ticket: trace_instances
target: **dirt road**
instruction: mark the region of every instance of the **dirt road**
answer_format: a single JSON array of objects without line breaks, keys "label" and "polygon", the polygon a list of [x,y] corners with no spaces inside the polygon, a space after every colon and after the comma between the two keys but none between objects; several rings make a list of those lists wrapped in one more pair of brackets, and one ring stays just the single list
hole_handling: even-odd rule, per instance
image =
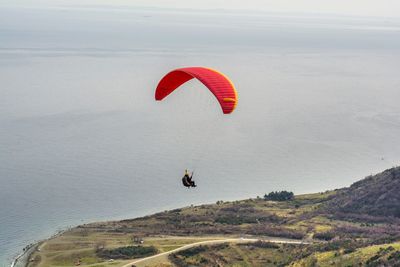
[{"label": "dirt road", "polygon": [[168,256],[168,255],[179,251],[188,249],[196,246],[205,245],[211,245],[229,242],[230,243],[237,243],[256,242],[261,240],[270,242],[275,243],[298,244],[309,244],[306,242],[299,240],[277,239],[267,239],[245,238],[229,238],[227,239],[220,239],[212,240],[197,242],[191,244],[185,245],[179,248],[144,258],[135,260],[129,263],[122,266],[123,267],[130,267],[139,263],[142,265],[147,262],[154,261],[155,259]]}]

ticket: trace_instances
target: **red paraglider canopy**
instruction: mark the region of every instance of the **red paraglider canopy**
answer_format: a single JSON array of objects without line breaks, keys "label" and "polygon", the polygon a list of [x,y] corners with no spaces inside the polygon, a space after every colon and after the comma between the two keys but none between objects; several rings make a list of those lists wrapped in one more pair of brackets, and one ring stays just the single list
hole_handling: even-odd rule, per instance
[{"label": "red paraglider canopy", "polygon": [[213,69],[202,67],[188,67],[174,70],[170,72],[161,79],[156,89],[155,98],[158,102],[162,100],[181,85],[186,82],[194,78],[195,78],[202,82],[215,96],[220,104],[221,107],[224,114],[231,114],[236,107],[238,98],[237,93],[233,84],[225,75]]}]

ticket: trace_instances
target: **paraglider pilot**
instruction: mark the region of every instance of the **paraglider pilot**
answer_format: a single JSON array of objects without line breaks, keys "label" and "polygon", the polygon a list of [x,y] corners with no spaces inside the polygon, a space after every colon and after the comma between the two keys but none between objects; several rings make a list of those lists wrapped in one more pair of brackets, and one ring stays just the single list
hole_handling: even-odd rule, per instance
[{"label": "paraglider pilot", "polygon": [[185,173],[182,179],[182,182],[184,186],[188,188],[192,187],[196,187],[196,185],[194,181],[192,179],[193,175],[193,171],[191,175],[190,176],[188,170],[185,170]]}]

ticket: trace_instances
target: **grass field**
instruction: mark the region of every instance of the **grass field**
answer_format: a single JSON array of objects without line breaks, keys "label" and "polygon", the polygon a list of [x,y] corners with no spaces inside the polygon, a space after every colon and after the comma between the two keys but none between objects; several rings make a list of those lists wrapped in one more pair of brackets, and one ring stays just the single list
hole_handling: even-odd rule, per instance
[{"label": "grass field", "polygon": [[[109,248],[114,248],[128,246],[133,244],[133,237],[127,234],[99,232],[88,232],[82,233],[82,230],[74,229],[54,239],[49,240],[39,245],[38,250],[30,257],[35,261],[29,262],[29,267],[71,266],[76,266],[79,262],[79,266],[103,267],[110,266],[123,266],[132,260],[107,260],[100,258],[96,255],[96,246],[100,245]],[[215,236],[209,237],[185,237],[163,236],[151,237],[143,238],[143,246],[155,246],[159,252],[166,252],[183,246],[189,244],[202,241],[219,239]],[[168,262],[167,256],[162,259]],[[160,263],[160,259],[157,259],[156,263]]]}]

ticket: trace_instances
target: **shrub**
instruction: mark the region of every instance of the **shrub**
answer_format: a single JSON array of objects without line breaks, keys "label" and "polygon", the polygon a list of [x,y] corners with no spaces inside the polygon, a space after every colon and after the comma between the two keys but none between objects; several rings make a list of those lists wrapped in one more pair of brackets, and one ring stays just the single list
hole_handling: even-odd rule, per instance
[{"label": "shrub", "polygon": [[285,201],[293,199],[294,195],[293,192],[283,191],[274,191],[264,195],[264,200],[279,201]]},{"label": "shrub", "polygon": [[267,242],[259,240],[259,241],[252,243],[251,245],[255,247],[262,248],[266,248],[279,249],[280,247],[280,246],[276,244],[271,242]]},{"label": "shrub", "polygon": [[186,257],[190,257],[198,254],[203,252],[207,250],[208,249],[204,246],[195,246],[197,247],[190,248],[176,253],[177,255]]},{"label": "shrub", "polygon": [[321,233],[316,233],[314,234],[314,238],[322,240],[329,241],[333,239],[335,237],[335,233],[333,232],[319,232]]},{"label": "shrub", "polygon": [[248,217],[242,216],[220,216],[215,219],[216,224],[217,223],[234,225],[249,224],[253,224],[257,223],[257,219],[255,218]]},{"label": "shrub", "polygon": [[107,259],[123,259],[138,258],[150,256],[155,254],[159,251],[153,246],[128,246],[126,247],[121,247],[113,249],[101,249],[96,251],[96,253],[99,257]]}]

